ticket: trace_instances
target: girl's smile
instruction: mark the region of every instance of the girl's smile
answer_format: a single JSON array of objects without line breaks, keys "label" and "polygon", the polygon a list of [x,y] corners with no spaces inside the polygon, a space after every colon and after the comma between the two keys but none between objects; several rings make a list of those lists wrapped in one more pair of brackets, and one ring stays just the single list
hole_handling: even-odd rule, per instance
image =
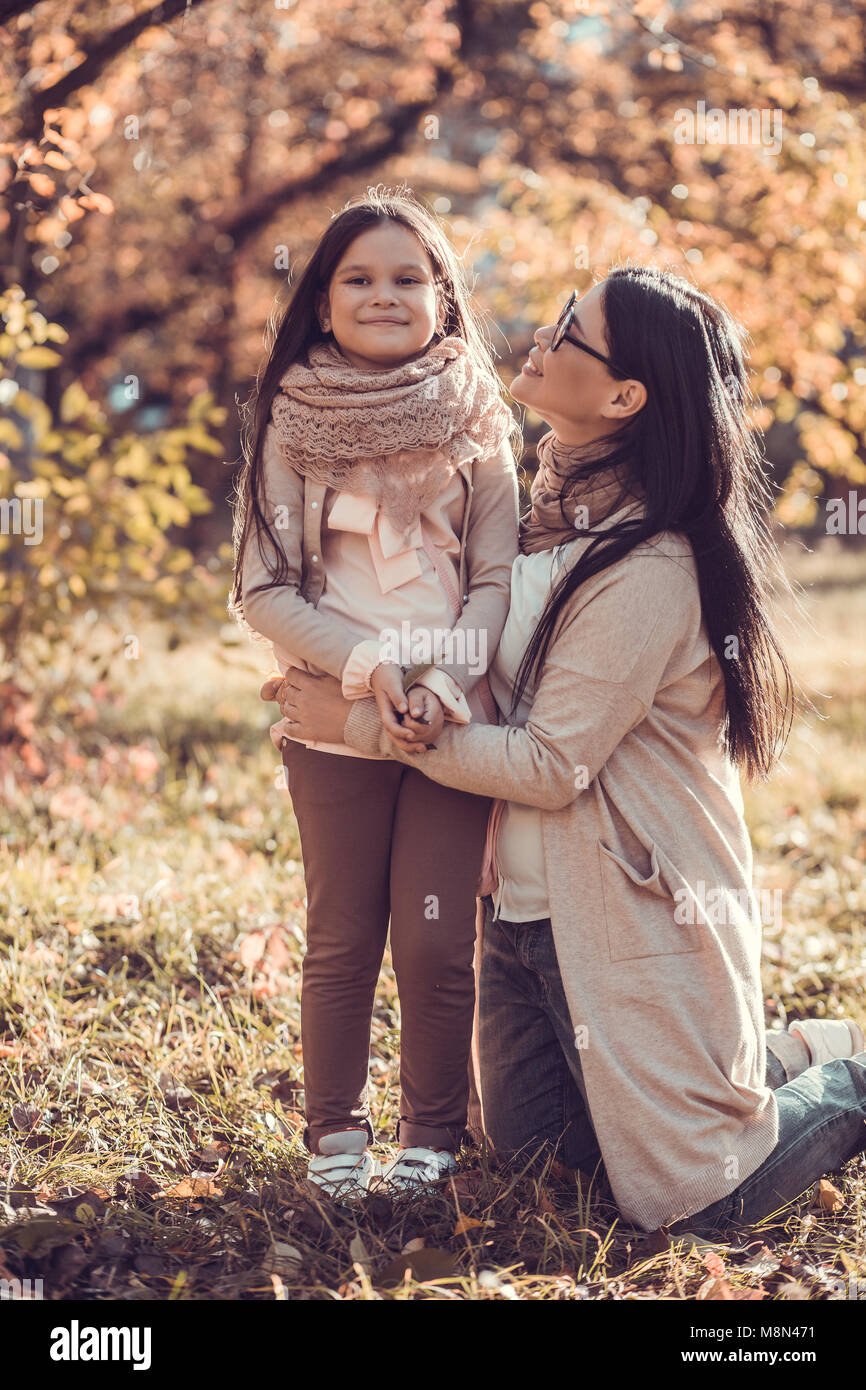
[{"label": "girl's smile", "polygon": [[319,313],[324,330],[331,332],[345,359],[362,370],[384,370],[422,355],[441,326],[440,295],[430,259],[414,234],[399,222],[388,221],[362,232],[351,242],[332,276],[327,294],[321,296]]}]

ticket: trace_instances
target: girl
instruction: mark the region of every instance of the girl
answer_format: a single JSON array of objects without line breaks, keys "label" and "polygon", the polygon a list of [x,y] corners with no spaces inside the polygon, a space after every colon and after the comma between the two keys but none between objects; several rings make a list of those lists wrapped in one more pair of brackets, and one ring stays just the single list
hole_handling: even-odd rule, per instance
[{"label": "girl", "polygon": [[[350,700],[374,693],[383,722],[399,738],[412,730],[434,742],[445,722],[496,721],[484,674],[499,640],[507,609],[511,562],[517,550],[517,482],[511,438],[519,440],[455,254],[435,219],[407,191],[383,192],[350,205],[331,221],[294,290],[251,401],[236,526],[236,576],[229,607],[250,630],[272,642],[279,670],[330,673]],[[452,1153],[465,1131],[474,1000],[475,895],[489,800],[436,786],[414,769],[349,748],[342,740],[297,741],[280,721],[270,732],[281,748],[301,840],[307,891],[307,941],[301,1001],[309,1177],[327,1191],[358,1194],[376,1174],[367,1096],[367,1072],[373,1000],[390,918],[392,958],[402,1005],[400,1151],[382,1175],[397,1186],[431,1182],[456,1166]]]},{"label": "girl", "polygon": [[341,729],[355,746],[389,752],[441,784],[505,800],[484,924],[479,1000],[481,1084],[486,1130],[500,1153],[555,1143],[565,1164],[591,1172],[601,1161],[622,1216],[645,1231],[680,1221],[699,1234],[766,1217],[866,1146],[866,1056],[862,1028],[848,1020],[812,1020],[766,1036],[760,974],[761,923],[751,885],[752,855],[737,772],[766,776],[784,744],[792,708],[790,675],[768,617],[767,586],[777,562],[764,517],[768,499],[760,451],[747,419],[748,382],[740,330],[721,306],[676,275],[629,266],[566,305],[557,324],[541,327],[511,394],[549,422],[512,580],[512,602],[490,683],[512,726],[445,730],[434,750],[413,758],[383,734],[371,700],[350,706],[325,682],[302,676],[280,702],[296,736]]}]

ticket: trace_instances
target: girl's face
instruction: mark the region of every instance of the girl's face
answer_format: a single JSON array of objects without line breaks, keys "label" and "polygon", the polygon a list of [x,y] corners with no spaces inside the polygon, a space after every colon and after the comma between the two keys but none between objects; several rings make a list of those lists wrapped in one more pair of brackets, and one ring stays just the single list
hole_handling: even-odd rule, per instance
[{"label": "girl's face", "polygon": [[[550,424],[564,444],[582,444],[604,437],[620,427],[624,419],[638,411],[646,401],[646,389],[641,382],[616,380],[605,364],[565,339],[554,353],[549,351],[556,324],[550,324],[538,329],[534,335],[535,345],[510,389],[512,396]],[[609,355],[604,333],[603,284],[596,284],[576,303],[569,334],[605,356]]]},{"label": "girl's face", "polygon": [[430,259],[415,235],[401,223],[389,219],[359,234],[348,246],[334,272],[326,296],[322,296],[319,311],[323,329],[330,329],[342,353],[353,365],[366,370],[385,370],[421,355],[443,321],[439,313],[440,296]]}]

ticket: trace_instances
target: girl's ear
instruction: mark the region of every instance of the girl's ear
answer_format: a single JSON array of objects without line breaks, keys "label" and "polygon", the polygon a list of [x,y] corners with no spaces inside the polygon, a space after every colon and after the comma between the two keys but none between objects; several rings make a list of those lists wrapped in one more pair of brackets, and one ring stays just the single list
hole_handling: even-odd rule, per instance
[{"label": "girl's ear", "polygon": [[330,332],[331,325],[328,296],[325,292],[321,292],[317,300],[316,311],[319,324],[323,332]]}]

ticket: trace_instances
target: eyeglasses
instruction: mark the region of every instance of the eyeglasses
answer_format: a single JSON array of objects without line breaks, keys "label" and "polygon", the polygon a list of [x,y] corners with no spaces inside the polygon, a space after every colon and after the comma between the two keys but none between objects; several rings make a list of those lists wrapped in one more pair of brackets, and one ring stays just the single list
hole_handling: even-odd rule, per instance
[{"label": "eyeglasses", "polygon": [[600,361],[618,375],[624,378],[631,375],[620,368],[604,355],[569,333],[574,316],[577,293],[573,291],[558,320],[551,341],[549,351],[554,353],[565,340]]}]

